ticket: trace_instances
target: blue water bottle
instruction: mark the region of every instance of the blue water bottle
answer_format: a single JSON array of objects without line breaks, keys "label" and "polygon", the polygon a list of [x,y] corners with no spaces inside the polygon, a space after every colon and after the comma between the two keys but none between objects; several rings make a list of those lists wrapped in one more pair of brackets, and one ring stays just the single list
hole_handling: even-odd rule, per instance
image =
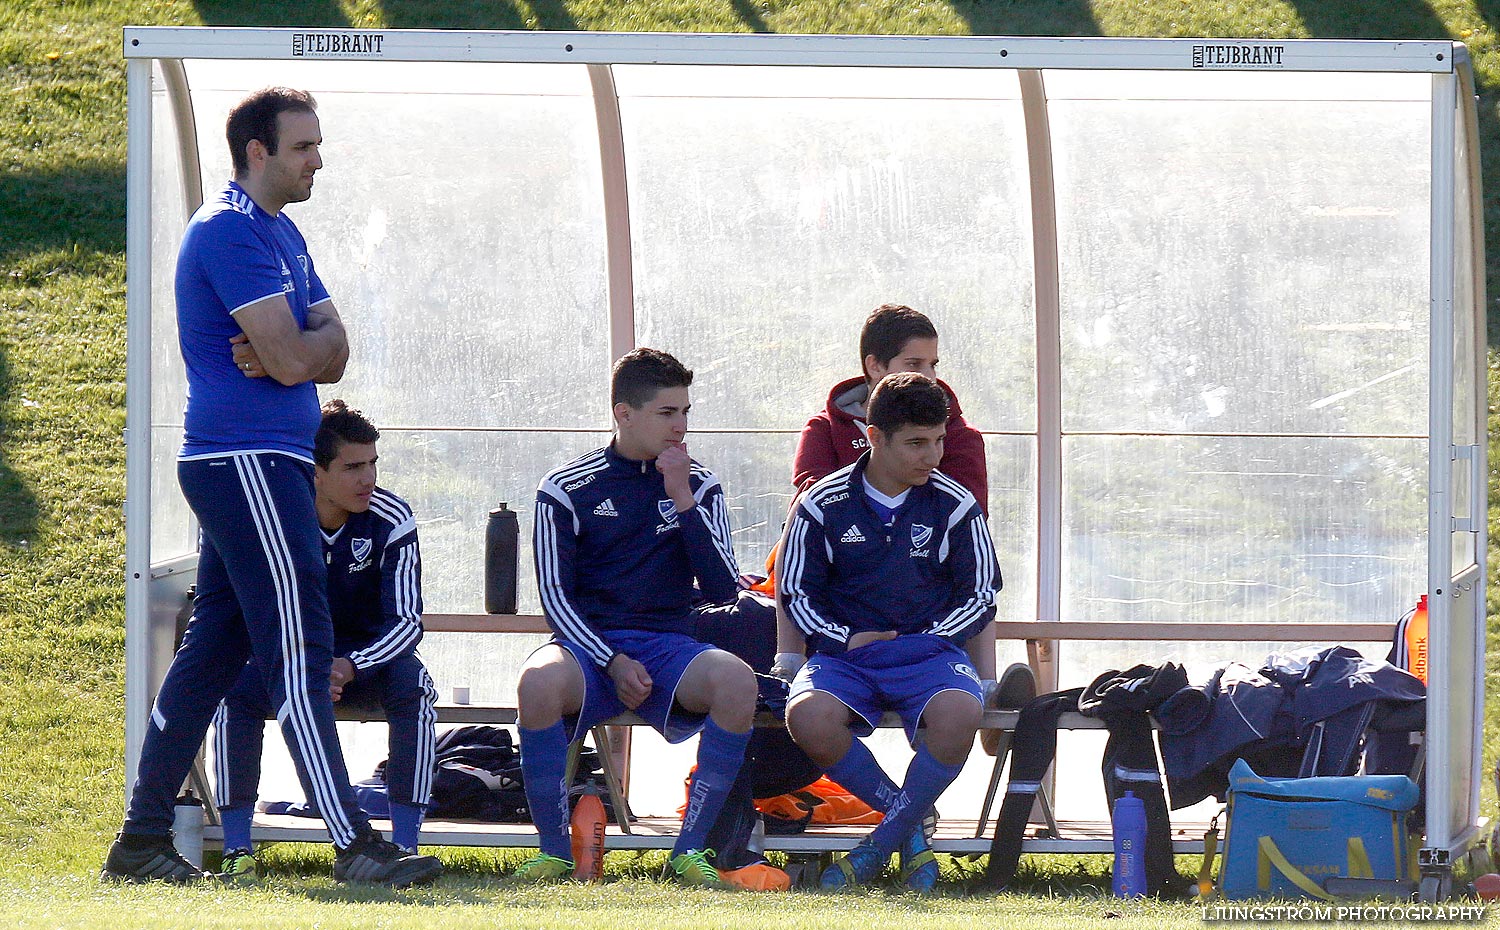
[{"label": "blue water bottle", "polygon": [[1135,796],[1133,791],[1126,791],[1124,795],[1116,800],[1113,811],[1112,824],[1114,853],[1113,892],[1116,897],[1130,898],[1146,896],[1147,892],[1145,869],[1146,818],[1143,800]]}]

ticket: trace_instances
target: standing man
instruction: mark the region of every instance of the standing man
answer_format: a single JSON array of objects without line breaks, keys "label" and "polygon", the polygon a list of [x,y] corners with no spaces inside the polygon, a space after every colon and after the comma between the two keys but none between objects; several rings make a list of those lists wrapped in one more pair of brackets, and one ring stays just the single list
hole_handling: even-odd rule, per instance
[{"label": "standing man", "polygon": [[809,641],[813,654],[792,683],[787,726],[799,746],[835,780],[863,799],[887,792],[880,774],[855,747],[854,736],[868,736],[885,710],[898,711],[916,751],[902,784],[885,798],[884,819],[867,838],[821,875],[825,889],[870,882],[900,848],[902,880],[913,890],[930,891],[939,875],[920,825],[926,813],[962,769],[982,715],[981,681],[962,647],[993,619],[1000,576],[986,520],[972,493],[940,471],[948,412],[945,393],[936,382],[916,372],[889,375],[875,386],[868,405],[869,449],[856,462],[813,484],[796,504],[784,537],[779,585],[789,615]]},{"label": "standing man", "polygon": [[[335,702],[381,707],[389,727],[389,753],[385,771],[394,844],[415,853],[421,824],[430,795],[435,765],[436,689],[416,650],[422,636],[421,565],[416,523],[408,503],[377,484],[377,428],[361,414],[338,399],[325,403],[314,443],[315,504],[321,535],[335,639],[329,690]],[[246,880],[259,877],[251,837],[266,716],[274,714],[263,678],[253,657],[216,716],[215,792],[224,832],[223,879]]]},{"label": "standing man", "polygon": [[666,872],[684,884],[724,887],[704,841],[741,767],[750,734],[757,692],[754,674],[741,659],[694,639],[695,580],[705,599],[721,603],[734,597],[739,587],[726,504],[718,478],[690,457],[685,442],[692,372],[670,355],[653,349],[638,349],[619,359],[612,372],[611,395],[616,432],[613,442],[550,472],[539,485],[535,514],[534,545],[539,591],[553,639],[530,656],[518,684],[519,730],[526,795],[539,834],[540,852],[514,874],[517,881],[552,881],[572,873],[565,763],[568,746],[596,724],[632,709],[674,744],[702,732],[684,821]]},{"label": "standing man", "polygon": [[410,855],[380,837],[357,806],[337,739],[329,690],[333,637],[313,494],[312,440],[321,419],[314,382],[336,382],[343,374],[349,351],[341,320],[310,259],[305,241],[282,207],[310,198],[322,140],[314,99],[304,91],[270,87],[245,98],[230,111],[226,129],[235,179],[206,201],[188,224],[179,253],[175,284],[179,333],[188,384],[184,442],[178,461],[179,483],[201,529],[195,613],[154,703],[124,824],[101,872],[104,880],[189,882],[204,877],[171,846],[173,804],[218,705],[252,654],[261,670],[308,800],[319,808],[336,847],[335,879],[398,886],[433,879],[442,869],[437,859]]}]

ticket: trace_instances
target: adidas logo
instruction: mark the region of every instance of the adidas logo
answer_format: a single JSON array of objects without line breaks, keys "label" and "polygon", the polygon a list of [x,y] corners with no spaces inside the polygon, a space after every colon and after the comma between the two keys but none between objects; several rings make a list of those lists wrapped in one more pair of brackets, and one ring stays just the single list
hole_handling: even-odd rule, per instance
[{"label": "adidas logo", "polygon": [[866,537],[861,532],[856,524],[850,527],[841,537],[841,542],[846,543],[861,543],[866,541]]},{"label": "adidas logo", "polygon": [[619,515],[612,502],[612,499],[607,498],[597,506],[593,512],[595,515],[607,517],[617,517]]}]

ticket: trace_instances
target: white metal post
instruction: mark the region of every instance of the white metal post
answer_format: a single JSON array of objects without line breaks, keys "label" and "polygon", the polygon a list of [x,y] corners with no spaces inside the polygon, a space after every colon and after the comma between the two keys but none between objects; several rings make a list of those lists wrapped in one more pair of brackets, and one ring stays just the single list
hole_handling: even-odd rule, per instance
[{"label": "white metal post", "polygon": [[[1485,713],[1487,622],[1488,483],[1486,313],[1485,230],[1478,119],[1473,71],[1466,47],[1455,46],[1455,71],[1458,78],[1458,100],[1465,130],[1463,140],[1467,150],[1468,201],[1465,205],[1465,221],[1470,230],[1470,262],[1472,306],[1468,310],[1463,324],[1471,327],[1471,357],[1457,360],[1457,364],[1472,366],[1474,391],[1473,422],[1474,450],[1471,465],[1471,505],[1477,572],[1476,591],[1472,602],[1473,616],[1472,647],[1477,660],[1472,710],[1474,721],[1483,721]],[[1477,820],[1483,776],[1483,726],[1479,726],[1471,749],[1470,820]]]},{"label": "white metal post", "polygon": [[151,497],[151,301],[152,60],[131,58],[127,65],[128,160],[126,177],[127,235],[126,510],[126,584],[125,791],[133,785],[149,712],[149,604]]},{"label": "white metal post", "polygon": [[1431,133],[1430,255],[1427,589],[1429,596],[1429,653],[1431,657],[1427,703],[1427,848],[1448,851],[1454,837],[1450,774],[1450,735],[1453,724],[1451,695],[1447,683],[1452,645],[1451,602],[1453,505],[1451,500],[1453,429],[1454,162],[1456,78],[1451,73],[1432,76]]}]

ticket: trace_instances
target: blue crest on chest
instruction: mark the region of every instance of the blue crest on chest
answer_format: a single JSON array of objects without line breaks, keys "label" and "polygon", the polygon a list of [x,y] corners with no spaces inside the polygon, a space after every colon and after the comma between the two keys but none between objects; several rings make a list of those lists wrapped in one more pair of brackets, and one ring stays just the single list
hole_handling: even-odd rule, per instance
[{"label": "blue crest on chest", "polygon": [[659,513],[663,520],[669,523],[676,522],[678,515],[677,510],[673,501],[669,499],[665,500],[659,500],[657,504]]},{"label": "blue crest on chest", "polygon": [[351,553],[356,563],[363,562],[369,558],[372,548],[372,539],[368,538],[355,538],[351,540]]},{"label": "blue crest on chest", "polygon": [[911,540],[913,548],[921,548],[927,545],[931,538],[933,531],[932,527],[914,523],[911,528]]}]

